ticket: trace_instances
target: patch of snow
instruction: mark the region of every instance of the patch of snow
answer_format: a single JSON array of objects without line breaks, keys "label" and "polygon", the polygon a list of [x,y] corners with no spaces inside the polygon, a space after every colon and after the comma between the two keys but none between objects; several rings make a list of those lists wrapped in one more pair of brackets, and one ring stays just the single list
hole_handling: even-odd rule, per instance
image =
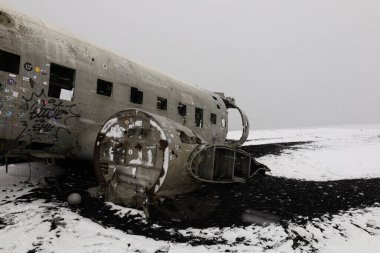
[{"label": "patch of snow", "polygon": [[[153,252],[162,247],[171,246],[166,242],[160,242],[140,236],[128,234],[112,228],[106,228],[64,208],[55,208],[53,204],[45,204],[41,201],[36,201],[20,205],[16,205],[12,203],[0,206],[0,218],[7,219],[11,224],[0,230],[0,252],[27,252],[34,249],[43,252],[89,252],[108,252],[111,250],[113,252]],[[57,228],[52,229],[52,221],[56,224]]]},{"label": "patch of snow", "polygon": [[114,159],[114,152],[112,147],[110,147],[108,153],[110,162],[111,161],[115,160]]},{"label": "patch of snow", "polygon": [[162,129],[155,121],[151,120],[150,121],[150,125],[159,131],[160,135],[160,139],[163,140],[167,140],[167,138],[163,130]]},{"label": "patch of snow", "polygon": [[[264,130],[251,132],[249,139],[243,146],[254,145],[260,145],[271,144],[283,149],[281,155],[273,155],[269,154],[258,158],[257,161],[266,165],[271,169],[271,175],[291,178],[323,181],[345,179],[359,178],[380,177],[380,126],[375,125],[371,126],[363,126],[359,128],[343,127],[312,129],[304,129]],[[284,144],[291,142],[311,142],[293,146],[290,148]],[[230,132],[230,136],[238,136],[240,132]]]},{"label": "patch of snow", "polygon": [[127,215],[139,215],[143,217],[145,217],[145,215],[143,211],[140,211],[136,209],[132,208],[124,207],[117,205],[116,205],[111,202],[106,202],[106,205],[110,206],[112,208],[109,210],[115,210],[117,211],[116,215],[123,217]]},{"label": "patch of snow", "polygon": [[107,137],[120,138],[122,138],[125,131],[125,128],[121,127],[117,123],[117,125],[112,126],[106,134]]},{"label": "patch of snow", "polygon": [[138,157],[135,159],[130,160],[128,164],[133,165],[142,165],[143,163],[142,156],[142,152],[140,149],[138,152]]},{"label": "patch of snow", "polygon": [[146,164],[148,166],[153,166],[153,155],[151,150],[149,150],[147,151],[148,159],[148,160]]},{"label": "patch of snow", "polygon": [[113,119],[108,120],[103,127],[101,131],[102,134],[103,132],[103,134],[107,132],[111,126],[117,123],[118,121],[118,119],[117,118],[113,118]]}]

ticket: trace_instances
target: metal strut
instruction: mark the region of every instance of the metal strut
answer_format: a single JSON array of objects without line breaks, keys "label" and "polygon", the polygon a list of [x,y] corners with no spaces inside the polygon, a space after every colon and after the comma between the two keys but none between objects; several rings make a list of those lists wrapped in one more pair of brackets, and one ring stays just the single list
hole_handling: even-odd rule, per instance
[{"label": "metal strut", "polygon": [[238,110],[241,116],[242,122],[242,134],[239,140],[231,140],[227,139],[226,142],[228,145],[233,147],[236,148],[244,144],[245,141],[247,140],[249,133],[250,126],[248,117],[247,116],[244,111],[237,106],[232,98],[223,98],[223,100],[225,104],[227,109],[234,108]]}]

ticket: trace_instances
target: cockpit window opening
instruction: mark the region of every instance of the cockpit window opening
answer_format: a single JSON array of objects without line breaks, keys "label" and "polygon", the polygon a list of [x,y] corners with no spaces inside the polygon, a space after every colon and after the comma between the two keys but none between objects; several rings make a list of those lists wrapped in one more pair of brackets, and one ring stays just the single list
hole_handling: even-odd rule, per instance
[{"label": "cockpit window opening", "polygon": [[20,62],[20,56],[12,53],[1,50],[0,51],[0,70],[6,72],[8,72],[14,74],[19,74]]},{"label": "cockpit window opening", "polygon": [[76,70],[66,67],[57,64],[51,63],[50,71],[50,75],[48,95],[50,97],[58,98],[64,100],[72,101],[73,93],[74,92],[75,76]]},{"label": "cockpit window opening", "polygon": [[198,127],[203,127],[203,109],[195,107],[195,126]]},{"label": "cockpit window opening", "polygon": [[213,113],[210,113],[210,122],[215,125],[217,121],[217,115]]},{"label": "cockpit window opening", "polygon": [[110,82],[104,80],[98,79],[97,82],[97,94],[103,95],[106,96],[111,97],[112,94],[113,84],[114,83]]},{"label": "cockpit window opening", "polygon": [[137,104],[142,104],[143,102],[143,92],[139,90],[139,89],[135,87],[131,87],[130,102]]},{"label": "cockpit window opening", "polygon": [[216,100],[218,99],[214,96],[212,96],[214,100]]},{"label": "cockpit window opening", "polygon": [[163,110],[167,110],[167,99],[161,97],[157,97],[157,109]]},{"label": "cockpit window opening", "polygon": [[187,111],[186,104],[180,103],[178,105],[178,113],[179,115],[184,117],[185,116],[186,116]]}]

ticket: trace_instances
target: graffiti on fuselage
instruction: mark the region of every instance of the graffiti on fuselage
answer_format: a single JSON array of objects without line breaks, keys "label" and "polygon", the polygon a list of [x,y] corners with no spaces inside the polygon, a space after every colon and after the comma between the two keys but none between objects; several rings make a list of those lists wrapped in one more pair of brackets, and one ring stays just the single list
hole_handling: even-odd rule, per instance
[{"label": "graffiti on fuselage", "polygon": [[58,99],[46,97],[44,90],[41,90],[40,94],[33,92],[29,98],[23,96],[23,108],[25,112],[25,116],[21,122],[24,128],[18,138],[19,139],[25,136],[30,136],[32,140],[36,137],[43,135],[58,139],[60,131],[64,131],[71,135],[71,131],[68,128],[68,119],[79,117],[80,116],[76,112],[77,107],[76,104],[66,104],[69,102],[64,102]]}]

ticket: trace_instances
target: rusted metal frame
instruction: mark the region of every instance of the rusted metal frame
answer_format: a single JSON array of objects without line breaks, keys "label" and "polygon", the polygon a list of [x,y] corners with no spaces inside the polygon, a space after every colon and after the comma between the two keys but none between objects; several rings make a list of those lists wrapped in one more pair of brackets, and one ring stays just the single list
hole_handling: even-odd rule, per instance
[{"label": "rusted metal frame", "polygon": [[[237,183],[233,179],[232,177],[230,181],[223,181],[209,180],[202,178],[199,177],[198,174],[194,174],[191,167],[192,163],[194,159],[202,150],[206,149],[212,145],[205,145],[205,147],[201,148],[201,147],[191,156],[190,163],[190,174],[196,179],[203,182],[214,183],[221,183],[219,184],[226,183]],[[215,152],[216,148],[220,147],[234,152],[233,166],[233,170],[234,170],[236,154],[236,149],[233,148],[228,146],[218,145],[216,145],[213,147],[215,155]],[[242,153],[249,156],[249,154],[243,151]],[[214,154],[213,163],[215,162],[215,156]],[[197,169],[198,171],[198,167],[197,165]]]},{"label": "rusted metal frame", "polygon": [[[244,154],[247,152],[242,152],[242,150],[235,150],[235,159],[236,157],[236,153],[238,152],[249,157],[248,169],[247,174],[247,178],[244,180],[249,180],[251,177],[250,173],[251,171],[252,160],[252,156],[248,154]],[[235,177],[235,175],[233,179],[238,178],[240,179],[242,177]],[[238,181],[239,183],[239,180]]]},{"label": "rusted metal frame", "polygon": [[[228,146],[225,146],[217,145],[213,147],[214,149],[214,154],[217,147],[220,147],[227,150],[233,151],[234,153],[232,172],[232,176],[231,181],[220,181],[203,179],[191,172],[191,175],[195,178],[199,180],[204,182],[217,183],[234,183],[242,181],[240,180],[234,180],[238,178],[240,179],[240,177],[235,177],[234,174],[236,160],[236,156],[237,152],[238,152],[248,157],[249,159],[247,175],[247,178],[244,178],[244,180],[248,180],[257,173],[255,173],[251,175],[252,161],[252,156],[248,153],[242,150],[235,149]],[[203,149],[200,149],[193,157],[191,160],[191,164],[193,160]],[[215,164],[215,156],[214,155],[213,164]],[[204,149],[208,149],[206,148],[208,147],[204,148]]]}]

